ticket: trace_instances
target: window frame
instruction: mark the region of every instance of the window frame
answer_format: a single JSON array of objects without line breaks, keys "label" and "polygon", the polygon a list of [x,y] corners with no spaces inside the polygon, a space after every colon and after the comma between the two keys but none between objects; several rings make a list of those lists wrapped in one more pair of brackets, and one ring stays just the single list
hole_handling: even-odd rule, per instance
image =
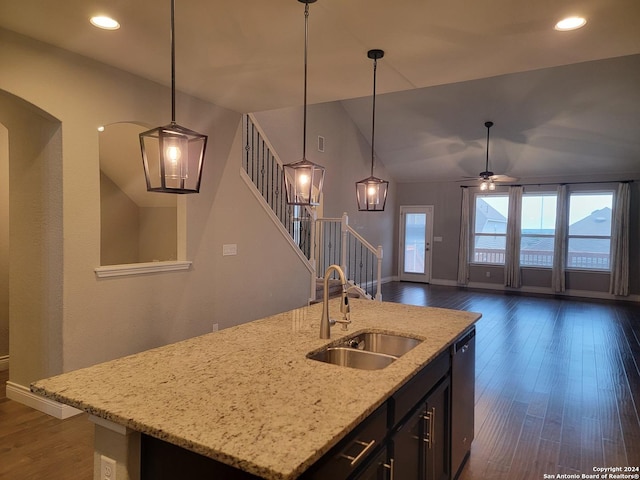
[{"label": "window frame", "polygon": [[[555,221],[554,224],[554,229],[552,234],[541,234],[523,233],[522,225],[520,229],[520,268],[538,268],[548,270],[552,269],[553,265],[553,259],[556,253],[555,250],[555,240],[556,236]],[[551,263],[548,265],[542,265],[524,264],[522,260],[523,253],[522,246],[522,239],[526,237],[529,238],[549,238],[553,240],[554,245],[551,251]],[[557,200],[558,196],[556,191],[546,190],[540,190],[542,191],[523,192],[523,202],[522,207],[519,213],[520,214],[521,226],[523,215],[522,208],[524,208],[524,197],[540,197],[544,196],[553,197],[556,199],[556,210],[555,214],[557,219]]]},{"label": "window frame", "polygon": [[[502,191],[486,192],[474,192],[472,205],[473,211],[471,217],[471,233],[470,237],[471,241],[469,246],[470,250],[469,261],[470,265],[495,266],[504,266],[506,258],[506,241],[507,231],[506,226],[508,222],[508,208],[509,194]],[[505,218],[505,233],[480,233],[476,232],[477,201],[478,197],[502,197],[507,199],[507,215]],[[478,261],[476,258],[476,237],[500,237],[504,238],[505,248],[503,254],[503,262]]]},{"label": "window frame", "polygon": [[[606,188],[594,190],[575,190],[568,193],[567,212],[566,239],[566,256],[565,271],[571,271],[597,273],[611,273],[611,242],[613,231],[613,213],[616,197],[616,191],[612,188]],[[607,194],[611,195],[611,218],[609,234],[607,236],[601,235],[596,235],[570,234],[570,219],[572,199],[573,195],[602,195]],[[609,240],[608,264],[607,268],[592,268],[585,266],[573,266],[569,263],[571,259],[569,244],[571,239],[582,239]]]}]

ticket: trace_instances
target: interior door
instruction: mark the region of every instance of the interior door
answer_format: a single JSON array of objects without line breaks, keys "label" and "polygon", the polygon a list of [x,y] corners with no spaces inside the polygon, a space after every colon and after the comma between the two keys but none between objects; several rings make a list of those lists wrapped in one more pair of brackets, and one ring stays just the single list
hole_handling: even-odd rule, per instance
[{"label": "interior door", "polygon": [[433,219],[433,206],[400,206],[400,230],[399,277],[401,281],[408,281],[429,283],[431,279],[431,254]]}]

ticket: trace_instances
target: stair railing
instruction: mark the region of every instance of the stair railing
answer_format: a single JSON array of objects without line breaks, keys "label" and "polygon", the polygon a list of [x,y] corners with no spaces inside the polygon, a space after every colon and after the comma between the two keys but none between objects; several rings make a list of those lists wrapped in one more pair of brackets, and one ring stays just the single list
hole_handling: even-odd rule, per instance
[{"label": "stair railing", "polygon": [[337,264],[341,266],[350,285],[365,297],[382,301],[381,288],[382,246],[374,247],[349,226],[347,213],[338,219],[324,218],[318,219],[313,208],[287,205],[286,200],[283,165],[252,114],[243,115],[243,132],[244,150],[242,163],[241,176],[247,184],[252,186],[251,190],[285,236],[310,272],[310,301],[316,300],[316,291],[317,271],[322,276],[330,264]]},{"label": "stair railing", "polygon": [[246,183],[254,185],[252,191],[275,222],[288,239],[311,273],[311,295],[315,298],[315,281],[316,275],[314,258],[315,218],[315,211],[311,208],[299,206],[291,206],[286,203],[286,196],[283,165],[271,145],[251,114],[243,115],[243,135],[244,147],[241,174]]},{"label": "stair railing", "polygon": [[320,218],[316,220],[317,225],[315,229],[316,259],[316,269],[322,276],[330,264],[337,264],[341,266],[348,282],[368,298],[382,301],[381,284],[381,277],[383,253],[382,246],[374,247],[348,225],[348,216],[345,212],[341,218]]}]

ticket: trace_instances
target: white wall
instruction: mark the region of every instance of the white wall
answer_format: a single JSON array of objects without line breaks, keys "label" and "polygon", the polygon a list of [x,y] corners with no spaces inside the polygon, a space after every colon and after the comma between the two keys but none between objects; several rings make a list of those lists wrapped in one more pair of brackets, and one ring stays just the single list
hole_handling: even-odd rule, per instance
[{"label": "white wall", "polygon": [[9,227],[9,163],[8,140],[8,131],[4,125],[0,124],[0,358],[9,355]]},{"label": "white wall", "polygon": [[[35,160],[46,181],[39,185],[41,198],[54,200],[53,207],[60,210],[45,222],[23,216],[11,199],[11,217],[37,231],[43,249],[35,261],[46,261],[39,274],[43,286],[35,309],[11,312],[11,381],[25,386],[34,380],[208,332],[216,322],[222,328],[302,305],[308,298],[307,278],[295,254],[286,248],[239,176],[241,151],[240,114],[181,94],[177,100],[177,122],[210,136],[200,194],[179,197],[178,207],[183,219],[178,251],[194,262],[192,271],[98,280],[93,269],[100,264],[100,188],[97,126],[126,121],[135,121],[154,126],[168,123],[170,112],[169,89],[123,72],[0,29],[0,64],[9,67],[0,69],[0,89],[32,104],[34,108],[21,104],[22,110],[33,110],[21,126],[5,120],[10,136],[16,134],[24,146],[26,136],[33,136],[33,117],[39,117],[48,128],[40,131],[60,138]],[[33,269],[14,268],[14,250],[22,238],[11,241],[11,285],[28,281]],[[222,257],[222,243],[238,243],[237,257]],[[10,152],[10,168],[21,169]],[[15,304],[29,304],[23,293]],[[21,187],[12,176],[10,188]]]}]

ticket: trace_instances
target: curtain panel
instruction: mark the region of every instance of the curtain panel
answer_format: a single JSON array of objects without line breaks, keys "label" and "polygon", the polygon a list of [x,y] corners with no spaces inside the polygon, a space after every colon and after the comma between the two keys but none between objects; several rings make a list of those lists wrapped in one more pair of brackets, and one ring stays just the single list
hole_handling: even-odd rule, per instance
[{"label": "curtain panel", "polygon": [[468,188],[464,187],[462,191],[461,219],[460,230],[458,269],[457,283],[461,285],[468,285],[469,279],[469,263],[470,241],[470,204]]},{"label": "curtain panel", "polygon": [[557,189],[557,198],[555,232],[552,271],[552,288],[555,293],[564,292],[566,287],[566,280],[565,269],[566,265],[567,243],[568,205],[567,185],[559,185]]},{"label": "curtain panel", "polygon": [[626,183],[619,183],[613,209],[613,229],[611,241],[611,264],[610,293],[616,295],[627,296],[629,293],[629,231],[630,209],[630,184]]},{"label": "curtain panel", "polygon": [[521,228],[521,215],[523,186],[511,186],[509,189],[509,200],[507,226],[505,261],[505,281],[504,285],[508,287],[519,288],[521,285],[520,260]]}]

